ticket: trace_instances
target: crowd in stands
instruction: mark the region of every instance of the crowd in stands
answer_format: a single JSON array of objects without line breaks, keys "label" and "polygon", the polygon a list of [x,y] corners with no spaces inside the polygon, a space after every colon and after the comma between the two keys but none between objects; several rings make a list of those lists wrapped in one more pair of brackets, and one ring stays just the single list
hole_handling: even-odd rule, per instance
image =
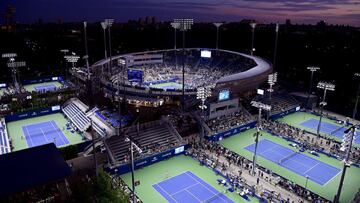
[{"label": "crowd in stands", "polygon": [[182,74],[183,62],[185,63],[185,89],[195,89],[200,86],[216,84],[217,80],[224,76],[233,74],[250,69],[257,64],[251,59],[238,55],[230,54],[232,53],[218,52],[214,51],[211,58],[204,58],[200,57],[200,50],[187,51],[187,56],[184,62],[182,57],[177,55],[173,52],[165,52],[164,55],[163,63],[149,64],[144,64],[133,68],[143,70],[143,84],[129,82],[126,74],[111,77],[111,81],[115,84],[120,76],[120,81],[125,81],[125,85],[133,85],[141,87],[146,87],[150,84],[153,84],[159,81],[163,81],[164,83],[167,81],[182,83]]},{"label": "crowd in stands", "polygon": [[206,121],[206,123],[211,130],[215,133],[217,133],[234,128],[235,127],[243,125],[253,121],[253,119],[249,113],[244,111],[240,111],[231,114],[222,116],[212,119]]},{"label": "crowd in stands", "polygon": [[271,105],[272,109],[271,110],[271,114],[274,114],[286,111],[291,109],[297,106],[299,106],[299,102],[290,95],[285,92],[279,91],[280,92],[272,93],[271,97],[271,101],[270,98],[269,93],[267,92],[263,95],[258,95],[255,100],[260,101],[263,103]]},{"label": "crowd in stands", "polygon": [[[12,95],[19,93],[14,86],[8,86],[8,87],[3,89],[2,95],[0,95],[0,99],[2,97],[4,97]],[[20,87],[20,93],[25,93],[27,92],[24,87]]]},{"label": "crowd in stands", "polygon": [[[246,173],[251,174],[252,170],[252,162],[234,152],[233,152],[214,142],[207,141],[199,142],[194,138],[189,139],[189,143],[192,147],[188,152],[189,154],[197,159],[201,162],[219,171],[226,176],[228,181],[240,190],[247,188],[248,194],[253,196],[256,194],[259,198],[268,200],[269,201],[290,203],[297,202],[303,202],[303,199],[310,202],[319,203],[324,203],[328,201],[306,189],[284,178],[280,175],[272,173],[265,168],[259,167],[256,173],[256,183],[252,184],[244,178]],[[259,180],[264,181],[276,187],[280,186],[284,192],[285,190],[294,194],[297,199],[293,199],[282,197],[286,195],[280,192],[270,191],[267,189],[263,189],[259,183]],[[231,170],[235,168],[239,171]]]}]

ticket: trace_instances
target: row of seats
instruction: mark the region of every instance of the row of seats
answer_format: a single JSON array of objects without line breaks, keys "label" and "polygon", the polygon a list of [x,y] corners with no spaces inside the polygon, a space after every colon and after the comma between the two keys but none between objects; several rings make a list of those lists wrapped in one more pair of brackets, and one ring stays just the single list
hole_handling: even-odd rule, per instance
[{"label": "row of seats", "polygon": [[3,154],[11,152],[11,148],[8,135],[7,132],[5,122],[2,120],[0,120],[0,155]]},{"label": "row of seats", "polygon": [[62,109],[64,113],[76,126],[79,130],[83,132],[87,130],[90,127],[91,123],[90,119],[86,116],[86,114],[82,111],[73,103],[70,103]]},{"label": "row of seats", "polygon": [[[132,137],[137,143],[144,152],[140,155],[135,152],[135,157],[137,158],[149,155],[160,152],[169,148],[179,143],[180,141],[178,137],[170,131],[169,127],[165,124],[156,124],[152,126],[144,126],[140,127],[139,134],[135,129],[127,133],[126,137]],[[106,141],[113,155],[117,162],[122,162],[127,161],[129,153],[129,143],[125,141],[125,136],[113,136],[106,140]]]}]

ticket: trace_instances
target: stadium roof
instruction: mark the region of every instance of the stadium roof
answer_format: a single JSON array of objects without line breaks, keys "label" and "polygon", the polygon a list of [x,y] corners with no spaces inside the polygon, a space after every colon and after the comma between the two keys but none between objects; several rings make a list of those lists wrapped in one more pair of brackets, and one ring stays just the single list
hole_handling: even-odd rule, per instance
[{"label": "stadium roof", "polygon": [[21,192],[36,187],[63,179],[67,177],[71,174],[71,170],[60,154],[60,152],[53,143],[35,147],[6,154],[0,156],[0,178],[1,182],[0,187],[0,197],[14,193]]}]

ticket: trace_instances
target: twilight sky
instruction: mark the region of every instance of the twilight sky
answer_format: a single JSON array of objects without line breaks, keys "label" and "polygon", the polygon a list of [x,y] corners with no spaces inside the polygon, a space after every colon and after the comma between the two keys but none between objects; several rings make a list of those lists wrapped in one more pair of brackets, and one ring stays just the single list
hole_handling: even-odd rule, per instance
[{"label": "twilight sky", "polygon": [[195,22],[204,21],[238,21],[244,18],[250,18],[255,19],[261,22],[271,22],[278,21],[282,23],[288,18],[297,23],[315,23],[320,20],[325,20],[329,23],[334,24],[348,24],[360,27],[360,0],[0,0],[0,15],[1,17],[5,9],[6,5],[11,4],[16,7],[16,20],[20,22],[33,22],[40,18],[46,21],[53,21],[61,17],[66,21],[78,21],[82,20],[93,21],[99,21],[107,17],[111,17],[121,22],[146,16],[156,16],[162,20],[170,20],[174,18],[185,17],[191,17],[195,19]]}]

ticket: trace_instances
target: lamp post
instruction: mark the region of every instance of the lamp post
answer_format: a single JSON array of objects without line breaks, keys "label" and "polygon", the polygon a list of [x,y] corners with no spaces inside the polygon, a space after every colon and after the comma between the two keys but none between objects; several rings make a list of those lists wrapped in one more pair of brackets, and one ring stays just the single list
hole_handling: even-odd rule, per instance
[{"label": "lamp post", "polygon": [[343,184],[346,172],[346,169],[350,167],[352,163],[349,159],[350,157],[352,147],[352,143],[355,137],[357,129],[359,128],[359,125],[355,126],[352,126],[348,129],[344,131],[344,137],[340,150],[344,152],[345,152],[345,156],[343,162],[342,160],[343,166],[343,168],[341,177],[337,193],[334,198],[334,203],[339,203]]},{"label": "lamp post", "polygon": [[255,51],[254,46],[254,35],[255,29],[257,24],[254,22],[252,23],[250,23],[250,25],[252,29],[252,34],[251,47],[251,51],[250,52],[252,56],[254,51]]},{"label": "lamp post", "polygon": [[106,21],[102,22],[101,21],[101,26],[103,30],[103,34],[104,46],[104,56],[106,60],[107,58],[107,53],[106,38],[106,29],[108,25]]},{"label": "lamp post", "polygon": [[276,62],[277,52],[278,40],[279,24],[280,23],[276,23],[275,32],[275,42],[274,49],[273,64],[273,69],[275,69],[276,65],[275,66]]},{"label": "lamp post", "polygon": [[182,75],[182,110],[184,113],[185,103],[185,56],[185,32],[188,30],[190,30],[192,25],[193,25],[194,21],[193,19],[174,19],[175,24],[176,23],[179,23],[179,28],[183,33],[183,43],[182,47],[183,51],[183,58]]},{"label": "lamp post", "polygon": [[307,67],[307,71],[308,69],[311,73],[310,82],[308,95],[307,99],[306,106],[309,106],[311,92],[312,90],[313,77],[314,73],[315,72],[321,69],[319,68],[321,67],[309,66],[311,67]]},{"label": "lamp post", "polygon": [[[201,114],[203,122],[205,119],[205,109],[208,107],[205,104],[206,99],[211,96],[211,86],[203,86],[198,88],[197,89],[197,99],[201,100],[201,105],[199,107],[201,110]],[[202,141],[202,139],[205,135],[205,131],[203,126],[201,122],[201,134],[200,141]]]},{"label": "lamp post", "polygon": [[65,57],[69,51],[68,49],[62,49],[59,51],[63,53],[63,57],[65,62],[65,76],[67,80],[68,78],[67,76],[68,72],[68,67],[67,60],[65,60]]},{"label": "lamp post", "polygon": [[305,192],[304,198],[307,198],[305,196],[306,194],[307,186],[309,178],[309,175],[306,175],[305,189],[304,193]]},{"label": "lamp post", "polygon": [[219,27],[224,23],[213,23],[216,27],[216,49],[218,49],[219,34]]},{"label": "lamp post", "polygon": [[[271,107],[272,104],[272,92],[274,91],[272,87],[274,86],[277,81],[277,73],[272,73],[274,74],[270,74],[268,75],[268,79],[269,89],[267,90],[269,93],[269,101]],[[267,116],[268,114],[267,118],[269,119],[271,111],[272,110],[269,110]]]},{"label": "lamp post", "polygon": [[114,22],[114,19],[105,19],[105,22],[107,26],[108,30],[108,36],[109,40],[108,38],[109,44],[109,72],[111,76],[112,70],[112,55],[111,40],[111,28]]},{"label": "lamp post", "polygon": [[318,138],[320,135],[321,121],[322,121],[323,113],[323,109],[327,104],[325,100],[326,96],[326,95],[327,90],[334,91],[335,91],[335,85],[331,83],[325,82],[319,82],[317,86],[318,89],[323,89],[324,91],[322,102],[320,102],[320,117],[317,129],[317,134]]},{"label": "lamp post", "polygon": [[258,141],[260,133],[261,128],[261,116],[262,110],[269,111],[271,110],[271,106],[266,104],[260,103],[262,102],[252,101],[251,104],[254,107],[258,108],[259,110],[258,114],[257,129],[255,141],[255,148],[253,158],[253,164],[252,175],[255,176],[256,159],[257,153]]},{"label": "lamp post", "polygon": [[[360,91],[360,82],[358,85],[358,89],[356,95],[356,99],[355,106],[354,106],[352,118],[355,119],[357,113],[357,109]],[[353,75],[357,78],[360,78],[360,73],[356,73]]]},{"label": "lamp post", "polygon": [[125,139],[125,142],[129,142],[130,144],[130,153],[131,165],[132,181],[132,189],[133,199],[133,203],[136,203],[135,186],[135,182],[134,171],[135,171],[134,166],[134,148],[140,154],[142,153],[142,149],[137,145],[136,145],[130,137],[129,137]]},{"label": "lamp post", "polygon": [[87,78],[90,82],[90,70],[88,58],[89,58],[88,51],[87,36],[87,22],[85,21],[83,22],[84,28],[84,36],[85,52],[85,56],[83,58],[85,59],[87,68]]}]

